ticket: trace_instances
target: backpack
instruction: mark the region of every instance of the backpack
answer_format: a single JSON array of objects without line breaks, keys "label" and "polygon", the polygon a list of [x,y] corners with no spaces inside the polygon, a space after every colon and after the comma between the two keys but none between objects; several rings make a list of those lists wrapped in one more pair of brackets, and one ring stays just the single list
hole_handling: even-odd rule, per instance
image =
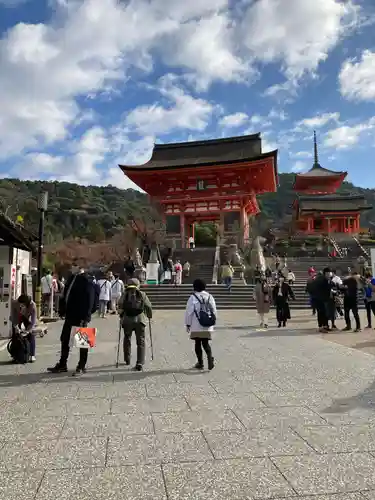
[{"label": "backpack", "polygon": [[213,327],[216,323],[216,315],[214,314],[212,305],[210,301],[211,296],[209,295],[206,302],[203,298],[202,300],[195,294],[193,294],[199,302],[200,306],[199,313],[194,308],[194,312],[200,325],[205,328]]},{"label": "backpack", "polygon": [[7,349],[10,355],[15,362],[22,364],[28,363],[30,355],[30,344],[27,338],[20,333],[14,332],[13,331],[11,340],[8,342]]},{"label": "backpack", "polygon": [[124,299],[123,304],[123,309],[125,316],[130,317],[128,318],[133,318],[143,313],[145,304],[144,297],[142,293],[139,289],[135,288],[127,288]]}]

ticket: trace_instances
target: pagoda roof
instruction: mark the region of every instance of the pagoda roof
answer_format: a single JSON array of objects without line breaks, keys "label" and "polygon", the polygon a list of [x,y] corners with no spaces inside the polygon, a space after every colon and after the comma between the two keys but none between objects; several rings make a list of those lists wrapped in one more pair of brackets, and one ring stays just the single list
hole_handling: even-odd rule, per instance
[{"label": "pagoda roof", "polygon": [[318,163],[314,163],[314,164],[311,169],[306,172],[302,173],[296,174],[296,178],[311,178],[338,177],[347,176],[347,172],[343,171],[334,171],[327,169],[323,167]]},{"label": "pagoda roof", "polygon": [[365,197],[361,195],[338,194],[336,195],[308,196],[299,196],[297,199],[298,206],[300,212],[313,212],[311,211],[322,212],[326,211],[329,212],[361,211],[372,209],[372,206],[367,204]]},{"label": "pagoda roof", "polygon": [[155,144],[153,150],[152,155],[149,161],[141,165],[119,165],[124,172],[138,172],[150,170],[164,170],[168,169],[215,165],[229,163],[242,162],[258,160],[272,156],[277,156],[277,151],[262,154],[261,147],[261,138],[260,133],[251,135],[179,143],[163,144]]}]

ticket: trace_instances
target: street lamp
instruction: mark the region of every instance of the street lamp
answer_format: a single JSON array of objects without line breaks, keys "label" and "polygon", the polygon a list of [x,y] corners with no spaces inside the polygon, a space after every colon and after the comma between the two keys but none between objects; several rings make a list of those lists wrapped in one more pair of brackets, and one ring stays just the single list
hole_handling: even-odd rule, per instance
[{"label": "street lamp", "polygon": [[41,283],[42,271],[43,249],[44,230],[45,214],[48,204],[48,192],[42,191],[38,197],[38,201],[37,205],[40,213],[38,235],[38,243],[37,266],[37,272],[36,295],[36,300],[37,314],[39,320],[41,316]]}]

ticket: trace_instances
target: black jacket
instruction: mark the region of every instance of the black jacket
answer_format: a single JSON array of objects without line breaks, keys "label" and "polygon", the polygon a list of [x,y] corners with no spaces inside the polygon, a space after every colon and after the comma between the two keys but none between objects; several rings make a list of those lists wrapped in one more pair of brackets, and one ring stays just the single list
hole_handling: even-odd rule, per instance
[{"label": "black jacket", "polygon": [[64,290],[64,294],[60,303],[59,312],[60,316],[62,316],[74,326],[78,326],[83,322],[88,324],[91,320],[91,316],[95,308],[95,289],[94,285],[85,274],[77,274],[70,277],[67,282]]},{"label": "black jacket", "polygon": [[285,282],[284,281],[281,285],[282,289],[281,291],[282,295],[280,297],[279,292],[280,285],[276,284],[272,291],[273,301],[274,303],[279,302],[280,298],[285,301],[288,301],[289,297],[294,300],[295,296],[293,291],[289,284]]},{"label": "black jacket", "polygon": [[354,277],[350,276],[343,281],[344,294],[345,298],[346,298],[357,301],[358,299],[359,284],[358,280]]},{"label": "black jacket", "polygon": [[331,280],[326,278],[324,275],[318,275],[315,279],[311,287],[311,291],[310,292],[312,297],[317,300],[326,301],[330,300],[331,296],[331,291],[333,287],[333,284]]}]

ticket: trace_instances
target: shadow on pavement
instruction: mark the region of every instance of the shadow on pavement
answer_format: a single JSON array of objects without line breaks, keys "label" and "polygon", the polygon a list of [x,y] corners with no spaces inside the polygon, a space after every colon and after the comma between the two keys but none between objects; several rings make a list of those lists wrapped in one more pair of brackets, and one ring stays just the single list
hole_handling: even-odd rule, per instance
[{"label": "shadow on pavement", "polygon": [[254,338],[277,337],[290,337],[303,336],[316,335],[318,338],[320,334],[319,334],[316,329],[304,330],[292,330],[287,327],[283,328],[272,327],[265,330],[252,332],[246,335],[241,335],[240,338],[250,338],[248,339]]},{"label": "shadow on pavement", "polygon": [[363,391],[353,396],[342,398],[335,399],[332,405],[324,409],[322,413],[337,413],[335,414],[345,413],[357,408],[362,408],[374,411],[375,413],[375,381]]},{"label": "shadow on pavement", "polygon": [[106,366],[90,370],[84,375],[77,377],[72,377],[73,371],[69,373],[55,374],[51,374],[46,372],[42,373],[32,373],[18,374],[0,375],[0,389],[4,388],[17,387],[28,385],[44,383],[48,384],[55,383],[76,383],[81,381],[85,383],[90,382],[115,382],[122,382],[141,381],[153,376],[159,376],[171,374],[183,374],[195,376],[206,372],[204,371],[198,371],[193,368],[151,370],[149,371],[137,372],[129,371],[129,368],[117,369],[111,365],[113,368],[106,369]]}]

